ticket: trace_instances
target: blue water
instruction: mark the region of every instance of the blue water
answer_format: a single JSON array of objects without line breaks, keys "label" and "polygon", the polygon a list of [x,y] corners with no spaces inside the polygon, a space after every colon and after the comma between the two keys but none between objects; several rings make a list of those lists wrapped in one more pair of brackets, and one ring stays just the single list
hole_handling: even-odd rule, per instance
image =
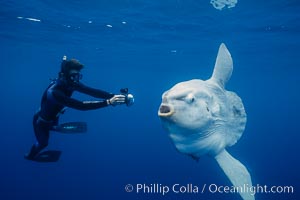
[{"label": "blue water", "polygon": [[[251,174],[254,185],[281,186],[293,186],[295,193],[257,194],[255,199],[276,199],[293,200],[300,199],[299,128],[300,42],[300,2],[296,0],[253,1],[247,0],[239,0],[235,8],[217,10],[206,0],[110,0],[70,1],[46,0],[42,1],[34,0],[20,1],[4,0],[0,2],[0,56],[1,60],[0,75],[1,106],[0,163],[0,200],[26,199],[37,200],[87,199],[91,200],[108,199],[240,199],[239,194],[201,193],[203,184],[232,185],[212,157],[203,157],[197,162],[177,152],[160,123],[157,112],[161,99],[161,94],[178,82],[195,78],[208,79],[212,72],[218,48],[221,42],[225,43],[232,55],[234,63],[234,72],[227,88],[238,93],[243,100],[248,117],[246,129],[242,137],[236,145],[228,148],[229,152],[246,166]],[[32,118],[35,111],[39,106],[42,93],[49,83],[49,78],[55,78],[59,70],[60,62],[63,55],[76,58],[85,64],[83,82],[91,86],[116,93],[123,87],[128,87],[135,96],[137,102],[131,107],[111,107],[85,112],[69,109],[61,118],[61,122],[76,121],[87,121],[89,130],[87,134],[73,135],[51,134],[48,150],[61,150],[62,154],[58,162],[52,163],[29,162],[22,157],[28,151],[34,141]],[[177,183],[181,185],[192,184],[199,187],[199,193],[167,194],[127,193],[124,188],[128,184],[136,185],[145,183],[171,186]],[[90,99],[89,97],[78,95],[80,99]]]}]

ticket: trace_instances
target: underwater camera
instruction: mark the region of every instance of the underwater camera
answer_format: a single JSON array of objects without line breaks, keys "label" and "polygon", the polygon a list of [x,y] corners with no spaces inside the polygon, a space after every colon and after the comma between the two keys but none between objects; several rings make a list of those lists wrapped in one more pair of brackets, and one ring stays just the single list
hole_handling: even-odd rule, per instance
[{"label": "underwater camera", "polygon": [[120,88],[120,93],[125,96],[125,102],[127,106],[132,106],[134,103],[134,99],[133,95],[128,93],[128,88],[122,88],[121,90]]}]

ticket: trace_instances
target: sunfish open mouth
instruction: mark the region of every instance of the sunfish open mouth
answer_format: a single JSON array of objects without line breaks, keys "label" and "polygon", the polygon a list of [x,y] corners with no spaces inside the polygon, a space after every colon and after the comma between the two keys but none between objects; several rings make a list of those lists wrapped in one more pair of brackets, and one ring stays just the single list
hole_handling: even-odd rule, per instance
[{"label": "sunfish open mouth", "polygon": [[160,117],[164,117],[171,116],[174,112],[174,108],[172,106],[168,105],[162,104],[159,109],[158,114]]}]

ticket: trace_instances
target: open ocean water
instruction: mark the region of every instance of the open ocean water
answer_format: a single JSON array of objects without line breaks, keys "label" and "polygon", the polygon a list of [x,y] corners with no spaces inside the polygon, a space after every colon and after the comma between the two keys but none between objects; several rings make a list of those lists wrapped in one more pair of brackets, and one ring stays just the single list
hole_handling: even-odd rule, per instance
[{"label": "open ocean water", "polygon": [[[276,186],[274,193],[261,192],[255,195],[257,200],[275,199],[290,200],[300,200],[299,146],[300,80],[300,2],[296,0],[276,0],[272,1],[246,0],[239,0],[235,7],[218,10],[207,0],[89,0],[85,1],[73,0],[30,0],[24,1],[0,0],[0,89],[1,93],[0,174],[0,200],[18,200],[22,199],[39,200],[58,200],[143,199],[178,199],[182,200],[199,199],[211,200],[216,199],[233,200],[242,199],[236,194],[214,191],[201,191],[204,185],[232,186],[214,159],[206,155],[197,162],[176,151],[157,115],[162,93],[177,83],[195,78],[208,79],[211,75],[220,43],[224,42],[231,53],[235,69],[226,89],[236,92],[242,98],[248,117],[246,128],[242,138],[233,146],[226,149],[247,167],[252,177],[253,185],[272,187]],[[52,133],[47,150],[63,151],[58,162],[31,162],[23,158],[35,140],[33,132],[32,119],[34,113],[39,106],[42,93],[49,83],[49,79],[57,76],[63,55],[80,60],[85,66],[83,73],[83,82],[90,86],[116,93],[123,87],[128,87],[135,97],[135,103],[132,107],[120,106],[84,112],[70,109],[61,117],[60,122],[83,121],[88,122],[88,132],[84,134],[72,135]],[[175,183],[184,187],[180,193],[170,192],[165,194],[155,191],[154,186],[171,188]],[[136,192],[137,184],[145,184],[149,190]],[[198,193],[185,190],[191,186],[200,188]],[[126,192],[125,187],[132,184],[133,192]],[[92,98],[76,94],[77,98],[88,100]],[[283,191],[285,186],[292,186],[293,191]]]}]

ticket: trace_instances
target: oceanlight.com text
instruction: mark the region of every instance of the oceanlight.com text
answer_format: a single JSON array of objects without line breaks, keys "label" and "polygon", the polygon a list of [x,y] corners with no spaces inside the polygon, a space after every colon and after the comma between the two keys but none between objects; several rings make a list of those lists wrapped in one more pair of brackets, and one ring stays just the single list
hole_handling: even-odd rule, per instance
[{"label": "oceanlight.com text", "polygon": [[[273,194],[293,194],[294,192],[294,187],[292,186],[274,186],[260,185],[258,184],[254,186],[248,186],[248,184],[238,187],[232,186],[224,186],[213,184],[209,184],[211,185],[207,185],[209,193],[249,193],[252,195],[254,195],[258,193]],[[204,187],[206,187],[206,184],[204,184]]]}]

